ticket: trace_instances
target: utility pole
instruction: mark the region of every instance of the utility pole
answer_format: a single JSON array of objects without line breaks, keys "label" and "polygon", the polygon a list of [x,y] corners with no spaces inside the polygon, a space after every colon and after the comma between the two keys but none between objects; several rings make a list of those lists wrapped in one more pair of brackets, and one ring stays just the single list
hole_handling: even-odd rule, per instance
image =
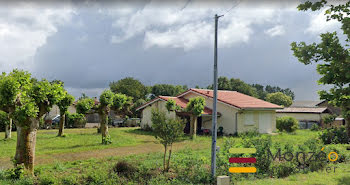
[{"label": "utility pole", "polygon": [[213,92],[213,103],[212,122],[212,139],[211,158],[211,173],[212,177],[215,177],[216,169],[216,151],[217,131],[217,87],[218,79],[217,60],[217,33],[218,23],[218,19],[224,15],[218,16],[216,13],[215,15],[215,29],[214,48],[214,73]]}]

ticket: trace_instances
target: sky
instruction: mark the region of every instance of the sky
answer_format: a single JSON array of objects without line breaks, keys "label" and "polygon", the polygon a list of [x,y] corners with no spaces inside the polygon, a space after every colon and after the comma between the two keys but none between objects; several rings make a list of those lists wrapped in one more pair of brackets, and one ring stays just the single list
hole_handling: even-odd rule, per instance
[{"label": "sky", "polygon": [[317,91],[328,88],[317,84],[317,80],[321,77],[316,73],[316,65],[303,65],[293,55],[290,45],[292,41],[319,42],[319,34],[329,31],[339,31],[339,23],[332,21],[326,22],[323,10],[316,12],[301,12],[297,10],[298,1],[259,1],[237,0],[205,1],[186,0],[173,2],[167,1],[134,1],[130,2],[120,1],[114,3],[81,0],[43,3],[39,1],[25,2],[20,1],[0,3],[0,71],[8,72],[15,68],[31,71],[35,78],[58,79],[64,81],[67,91],[77,97],[84,93],[92,97],[98,96],[111,82],[127,77],[134,77],[146,85],[153,85],[159,83],[205,87],[213,82],[213,66],[214,14],[225,15],[219,19],[218,34],[218,75],[237,78],[251,84],[255,83],[290,88],[295,92],[296,100],[319,100]]}]

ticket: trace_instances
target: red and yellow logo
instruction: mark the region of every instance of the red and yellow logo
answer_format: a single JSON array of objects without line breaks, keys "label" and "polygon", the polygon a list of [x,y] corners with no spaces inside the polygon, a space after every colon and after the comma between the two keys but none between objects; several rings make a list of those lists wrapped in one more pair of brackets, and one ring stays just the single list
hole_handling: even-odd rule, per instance
[{"label": "red and yellow logo", "polygon": [[[257,169],[254,167],[230,167],[229,170],[230,173],[256,173]],[[249,154],[256,153],[256,149],[254,148],[232,148],[228,150],[230,151],[229,152],[233,154],[240,154],[244,153],[245,154]],[[256,163],[256,158],[240,158],[236,157],[238,158],[229,158],[229,163]]]}]

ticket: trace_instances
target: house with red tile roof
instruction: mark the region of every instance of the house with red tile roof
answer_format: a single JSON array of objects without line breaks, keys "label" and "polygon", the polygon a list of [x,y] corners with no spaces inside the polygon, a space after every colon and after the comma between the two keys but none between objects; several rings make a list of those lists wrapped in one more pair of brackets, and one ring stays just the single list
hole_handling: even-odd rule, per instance
[{"label": "house with red tile roof", "polygon": [[[226,135],[249,131],[250,130],[255,130],[261,133],[270,133],[276,130],[276,109],[282,109],[282,107],[244,94],[234,91],[218,90],[218,101],[217,105],[218,117],[217,124],[218,122],[218,128],[222,127],[223,133]],[[175,97],[160,96],[148,102],[136,109],[142,111],[141,118],[141,128],[150,127],[152,126],[151,117],[151,113],[152,109],[157,109],[166,112],[168,118],[173,118],[178,117],[187,120],[184,132],[189,133],[190,125],[189,120],[192,115],[184,111],[190,99],[199,96],[204,97],[206,104],[204,111],[197,121],[197,133],[201,133],[204,130],[211,130],[212,120],[213,90],[205,89],[196,89],[192,88]],[[182,108],[182,111],[174,111],[168,112],[165,105],[169,99],[173,99],[180,108]]]}]

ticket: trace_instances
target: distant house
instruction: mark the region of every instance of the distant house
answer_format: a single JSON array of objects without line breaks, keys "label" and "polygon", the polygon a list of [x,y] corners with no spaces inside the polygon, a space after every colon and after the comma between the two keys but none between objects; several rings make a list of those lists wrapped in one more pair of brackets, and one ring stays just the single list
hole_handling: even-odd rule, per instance
[{"label": "distant house", "polygon": [[[334,114],[339,115],[341,111],[339,108],[329,105],[327,101],[323,100],[324,101],[294,101],[292,105],[289,107],[283,108],[285,109],[277,110],[276,113],[277,117],[290,116],[295,118],[299,121],[299,125],[301,129],[307,129],[311,128],[313,124],[316,124],[320,126],[323,126],[323,118],[329,115]],[[342,119],[343,118],[337,118],[334,124],[338,125],[345,124],[345,120],[343,124]]]},{"label": "distant house", "polygon": [[[282,107],[244,94],[234,91],[230,91],[218,90],[218,102],[217,106],[218,116],[218,128],[223,127],[223,133],[227,135],[252,130],[256,130],[262,133],[270,133],[276,130],[275,122],[276,114],[276,109],[282,109]],[[141,119],[141,127],[144,128],[152,125],[151,118],[151,109],[157,109],[166,112],[168,117],[173,118],[178,117],[187,120],[184,132],[189,133],[189,118],[192,114],[181,111],[175,112],[177,111],[168,112],[165,106],[167,101],[170,99],[174,99],[177,105],[184,109],[188,103],[189,99],[200,96],[205,98],[206,106],[202,114],[197,121],[197,134],[205,130],[212,130],[212,116],[213,94],[213,90],[203,89],[190,89],[185,92],[175,97],[160,96],[152,100],[137,108],[137,110],[142,110]]]}]

